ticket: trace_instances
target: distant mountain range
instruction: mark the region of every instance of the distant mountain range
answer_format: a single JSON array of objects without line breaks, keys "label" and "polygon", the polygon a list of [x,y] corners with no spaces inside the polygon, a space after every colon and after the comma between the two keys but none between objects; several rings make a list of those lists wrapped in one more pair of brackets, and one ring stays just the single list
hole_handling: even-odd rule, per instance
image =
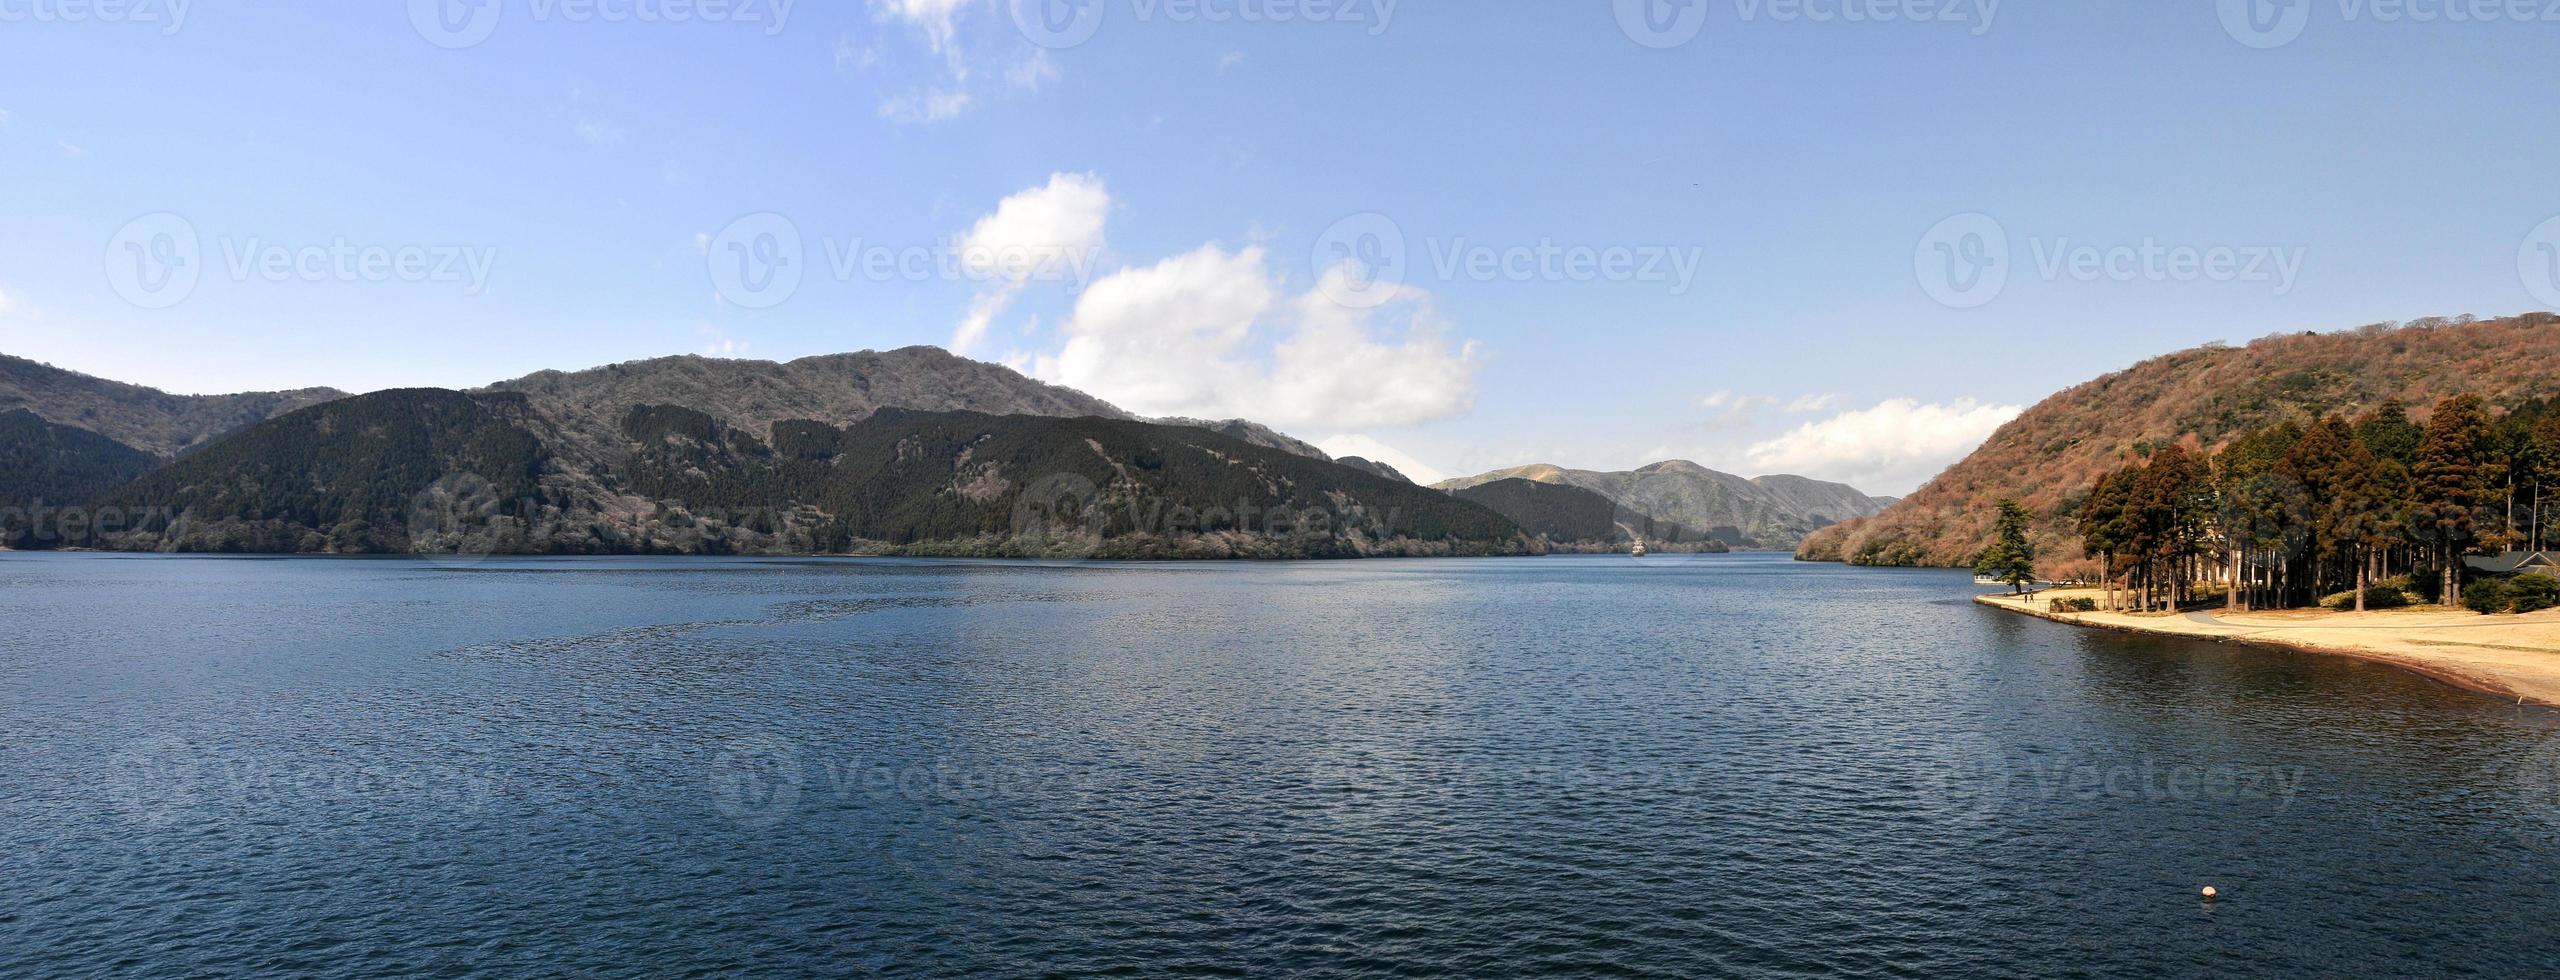
[{"label": "distant mountain range", "polygon": [[[1743,479],[1677,461],[1614,474],[1529,466],[1421,489],[1388,464],[1356,457],[1334,460],[1310,444],[1246,420],[1143,419],[1089,395],[925,346],[774,362],[682,356],[531,375],[473,390],[407,389],[354,396],[328,389],[186,397],[0,356],[0,464],[0,544],[268,552],[777,553],[836,552],[1173,557],[1483,554],[1622,549],[1637,537],[1669,551],[1792,547],[1808,530],[1879,511],[1886,501],[1800,476]],[[109,508],[115,520],[66,530],[23,516],[70,504]],[[1061,507],[1082,522],[1072,534],[1054,526]],[[1296,516],[1284,534],[1269,533],[1274,511]]]},{"label": "distant mountain range", "polygon": [[151,388],[105,380],[0,353],[0,411],[25,410],[53,424],[85,430],[164,461],[208,441],[288,411],[344,397],[347,393],[329,388],[207,396],[174,395]]},{"label": "distant mountain range", "polygon": [[1597,493],[1567,484],[1508,478],[1452,490],[1455,497],[1482,505],[1511,519],[1527,532],[1545,539],[1553,549],[1572,551],[1624,551],[1639,542],[1656,551],[1720,553],[1732,550],[1729,542],[1634,512]]},{"label": "distant mountain range", "polygon": [[2360,415],[2395,399],[2419,414],[2447,395],[2475,394],[2502,408],[2526,399],[2560,397],[2560,315],[2534,314],[2497,320],[2424,320],[2401,327],[2377,325],[2344,332],[2276,335],[2238,347],[2210,345],[2157,357],[2052,395],[1994,433],[1982,446],[1884,513],[1816,532],[1802,543],[1799,558],[1879,565],[1966,566],[1989,540],[1997,499],[2016,498],[2035,516],[2034,538],[2045,575],[2066,575],[2095,570],[2085,559],[2071,513],[2099,474],[2173,443],[2212,451],[2241,434],[2289,419],[2306,423],[2326,414]]},{"label": "distant mountain range", "polygon": [[[210,397],[175,396],[14,359],[0,360],[1,507],[15,512],[7,540],[20,547],[75,545],[154,550],[369,553],[870,553],[1154,557],[1276,557],[1536,553],[1545,544],[1493,510],[1415,486],[1379,463],[1335,463],[1314,447],[1249,421],[1142,420],[1096,398],[928,347],[770,362],[673,357],[575,372],[546,372],[476,390],[408,389],[352,396],[330,390]],[[68,503],[111,514],[113,526],[45,527],[40,512]]]},{"label": "distant mountain range", "polygon": [[1894,499],[1870,496],[1848,486],[1796,476],[1745,478],[1715,471],[1687,461],[1666,461],[1628,472],[1573,470],[1544,464],[1516,467],[1435,484],[1435,488],[1457,492],[1510,479],[1577,487],[1610,501],[1623,515],[1673,524],[1738,549],[1792,550],[1807,534],[1842,521],[1878,514]]}]

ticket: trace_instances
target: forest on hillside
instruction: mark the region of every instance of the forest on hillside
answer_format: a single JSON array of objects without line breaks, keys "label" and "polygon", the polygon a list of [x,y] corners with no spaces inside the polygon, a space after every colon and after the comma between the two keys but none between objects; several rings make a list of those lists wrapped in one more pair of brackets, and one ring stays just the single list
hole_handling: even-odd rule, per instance
[{"label": "forest on hillside", "polygon": [[2304,428],[2329,415],[2361,420],[2396,400],[2415,415],[2453,395],[2475,395],[2494,408],[2513,410],[2560,395],[2560,315],[2541,313],[2494,320],[2434,319],[2333,332],[2281,334],[2239,346],[2207,345],[2157,357],[2056,393],[1995,432],[1982,446],[1882,514],[1816,531],[1799,548],[1800,559],[1860,564],[1965,567],[1990,540],[1997,499],[2016,499],[2034,519],[2033,539],[2047,575],[2096,578],[2099,570],[2065,508],[2107,472],[2173,445],[2210,457],[2242,437],[2288,423]]},{"label": "forest on hillside", "polygon": [[2484,612],[2539,609],[2560,601],[2547,577],[2528,576],[2512,581],[2468,573],[2464,557],[2549,544],[2548,520],[2560,504],[2560,408],[2536,398],[2500,411],[2475,394],[2443,398],[2420,425],[2396,400],[2354,419],[2332,413],[2302,425],[2289,420],[2245,432],[2210,455],[2171,443],[2105,474],[2066,501],[2059,516],[2076,531],[2087,554],[2098,558],[2099,577],[2120,604],[2137,610],[2172,607],[2216,586],[2231,606],[2284,607],[2321,603],[2352,609],[2458,599]]}]

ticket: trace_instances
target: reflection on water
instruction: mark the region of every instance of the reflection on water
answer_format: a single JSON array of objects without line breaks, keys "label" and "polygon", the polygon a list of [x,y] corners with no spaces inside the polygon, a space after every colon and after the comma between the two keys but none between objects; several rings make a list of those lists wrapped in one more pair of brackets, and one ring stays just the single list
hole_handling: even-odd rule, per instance
[{"label": "reflection on water", "polygon": [[0,862],[0,973],[877,972],[907,974],[1380,972],[1463,977],[1620,972],[2143,974],[2221,970],[2327,977],[2452,963],[2512,974],[2560,964],[2560,749],[2551,712],[2498,704],[2366,663],[2074,629],[1972,607],[1964,574],[1854,570],[1749,556],[1648,564],[1623,558],[1203,565],[663,560],[412,562],[0,555],[0,815],[14,835]]}]

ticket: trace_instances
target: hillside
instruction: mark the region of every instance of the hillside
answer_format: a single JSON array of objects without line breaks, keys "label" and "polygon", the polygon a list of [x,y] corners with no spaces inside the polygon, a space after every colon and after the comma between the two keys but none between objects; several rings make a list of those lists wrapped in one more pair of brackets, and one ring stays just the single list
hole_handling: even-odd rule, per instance
[{"label": "hillside", "polygon": [[86,430],[165,461],[205,442],[290,411],[342,397],[346,393],[327,388],[203,396],[175,395],[151,388],[107,380],[17,357],[0,355],[0,413],[19,408],[52,423]]},{"label": "hillside", "polygon": [[1371,460],[1357,456],[1347,456],[1334,460],[1340,464],[1365,471],[1384,478],[1407,483],[1413,482],[1410,478],[1392,466],[1383,462]]},{"label": "hillside", "polygon": [[1686,461],[1666,461],[1626,473],[1571,470],[1545,464],[1517,467],[1435,484],[1438,489],[1456,491],[1508,479],[1575,486],[1599,494],[1625,511],[1669,522],[1741,548],[1792,549],[1808,533],[1841,521],[1879,513],[1890,501],[1869,496],[1845,485],[1792,476],[1769,476],[1749,479],[1715,471]]},{"label": "hillside", "polygon": [[1986,542],[1995,500],[2016,497],[2036,516],[2035,536],[2046,575],[2075,574],[2086,562],[2066,511],[2100,474],[2157,446],[2181,443],[2211,451],[2239,434],[2287,419],[2306,422],[2326,412],[2359,415],[2394,398],[2420,411],[2448,394],[2476,393],[2498,406],[2560,393],[2560,315],[2536,314],[2497,320],[2430,320],[2403,327],[2376,325],[2338,333],[2273,335],[2238,348],[2212,345],[2158,357],[2055,394],[1997,431],[1981,447],[1883,514],[1813,534],[1799,548],[1799,558],[1868,564],[1964,566]]},{"label": "hillside", "polygon": [[417,389],[375,393],[322,404],[250,428],[102,497],[102,505],[159,515],[144,527],[77,543],[131,550],[370,553],[870,553],[1063,557],[1321,557],[1528,553],[1539,545],[1495,512],[1418,487],[1195,428],[1124,420],[877,409],[850,427],[797,418],[774,421],[770,440],[687,406],[633,404],[604,436],[556,446],[558,426],[524,393]]},{"label": "hillside", "polygon": [[[765,438],[780,420],[809,420],[839,427],[859,423],[885,407],[928,412],[965,411],[996,415],[1138,419],[1114,405],[1076,390],[1040,382],[1001,365],[962,358],[935,347],[917,346],[887,352],[867,351],[809,357],[787,362],[683,356],[637,361],[572,372],[546,371],[491,385],[483,390],[520,393],[557,425],[561,448],[574,454],[613,443],[618,422],[638,405],[678,405],[704,412],[726,426]],[[1161,423],[1205,428],[1247,442],[1321,460],[1330,458],[1311,445],[1246,420],[1164,419]]]},{"label": "hillside", "polygon": [[83,503],[160,466],[158,458],[84,429],[51,423],[24,409],[0,410],[0,509],[24,510]]},{"label": "hillside", "polygon": [[1581,551],[1626,550],[1639,536],[1652,550],[1724,553],[1730,544],[1671,523],[1628,511],[1599,494],[1570,485],[1511,478],[1450,491],[1454,497],[1482,505],[1512,520],[1528,533],[1543,538],[1556,548]]},{"label": "hillside", "polygon": [[524,425],[528,410],[522,395],[469,395],[438,389],[407,389],[350,397],[286,414],[209,446],[99,498],[101,508],[157,515],[142,528],[93,545],[134,550],[379,553],[421,550],[431,530],[420,515],[453,509],[446,498],[460,496],[478,526],[495,516],[525,519],[546,499],[540,484],[549,455]]}]

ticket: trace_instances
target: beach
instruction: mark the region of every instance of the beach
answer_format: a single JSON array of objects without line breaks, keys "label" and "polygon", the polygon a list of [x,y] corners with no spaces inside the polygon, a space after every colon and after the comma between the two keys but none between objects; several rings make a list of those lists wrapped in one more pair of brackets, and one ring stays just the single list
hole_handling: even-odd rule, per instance
[{"label": "beach", "polygon": [[2048,609],[2054,599],[2105,598],[2097,589],[2053,589],[2022,596],[2002,594],[1976,596],[1977,603],[2067,623],[2136,632],[2231,641],[2276,648],[2354,657],[2404,668],[2468,690],[2560,708],[2560,609],[2524,615],[2484,616],[2462,608],[2422,607],[2360,613],[2319,610],[2271,610],[2230,613],[2218,608],[2178,613],[2058,612]]}]

